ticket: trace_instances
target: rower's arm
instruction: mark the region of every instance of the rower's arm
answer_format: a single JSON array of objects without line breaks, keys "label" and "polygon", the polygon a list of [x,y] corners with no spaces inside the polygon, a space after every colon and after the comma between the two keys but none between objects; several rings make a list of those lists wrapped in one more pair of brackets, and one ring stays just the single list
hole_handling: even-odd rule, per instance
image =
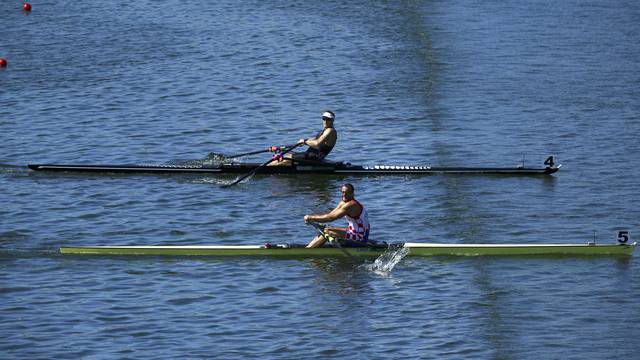
[{"label": "rower's arm", "polygon": [[317,148],[320,142],[319,139],[323,137],[324,135],[324,133],[323,133],[320,138],[315,138],[305,139],[304,141],[304,145],[306,145],[310,147]]},{"label": "rower's arm", "polygon": [[307,221],[320,222],[325,223],[333,221],[343,217],[347,214],[347,209],[342,206],[338,206],[330,212],[326,214],[316,215],[308,215],[306,218]]},{"label": "rower's arm", "polygon": [[331,133],[331,131],[327,131],[327,129],[325,129],[321,135],[317,138],[307,139],[304,143],[309,146],[314,148],[318,148],[320,144],[326,142],[328,139]]}]

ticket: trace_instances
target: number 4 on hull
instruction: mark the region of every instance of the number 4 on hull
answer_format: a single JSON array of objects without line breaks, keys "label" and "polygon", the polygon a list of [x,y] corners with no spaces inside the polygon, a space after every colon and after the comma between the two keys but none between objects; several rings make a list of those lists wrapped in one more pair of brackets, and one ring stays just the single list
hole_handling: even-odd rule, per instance
[{"label": "number 4 on hull", "polygon": [[555,159],[553,155],[551,155],[544,161],[544,165],[551,168],[554,167],[555,163]]}]

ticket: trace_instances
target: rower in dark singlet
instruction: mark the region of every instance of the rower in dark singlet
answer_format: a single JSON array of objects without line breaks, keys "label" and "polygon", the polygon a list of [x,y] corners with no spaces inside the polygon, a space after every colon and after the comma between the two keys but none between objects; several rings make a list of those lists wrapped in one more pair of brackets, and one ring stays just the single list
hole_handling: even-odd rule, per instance
[{"label": "rower in dark singlet", "polygon": [[337,132],[333,125],[335,118],[335,114],[331,111],[325,111],[322,115],[324,129],[318,133],[314,138],[304,139],[300,139],[297,144],[309,146],[305,152],[296,152],[285,155],[282,160],[274,162],[268,165],[284,166],[291,165],[291,160],[308,160],[321,161],[329,154],[336,144],[337,138]]},{"label": "rower in dark singlet", "polygon": [[318,143],[317,148],[308,144],[312,140],[316,140],[316,141],[322,137],[326,130],[327,129],[323,129],[312,139],[306,140],[302,138],[302,143],[309,146],[305,152],[301,153],[294,154],[294,159],[298,159],[317,160],[321,160],[325,158],[327,154],[329,154],[333,148],[335,144],[329,145],[327,141]]}]

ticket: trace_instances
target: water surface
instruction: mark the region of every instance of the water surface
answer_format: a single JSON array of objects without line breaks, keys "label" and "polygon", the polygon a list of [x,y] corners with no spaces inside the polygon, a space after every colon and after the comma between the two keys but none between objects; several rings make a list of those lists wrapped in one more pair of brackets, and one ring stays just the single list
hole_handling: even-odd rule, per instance
[{"label": "water surface", "polygon": [[[469,358],[534,359],[633,358],[640,350],[634,339],[640,336],[638,258],[406,258],[384,277],[358,264],[333,259],[313,260],[69,257],[56,253],[61,245],[170,244],[231,244],[308,241],[315,233],[301,222],[304,213],[328,211],[338,201],[340,184],[351,181],[370,214],[374,238],[387,241],[472,243],[557,242],[614,241],[618,229],[638,233],[639,118],[640,6],[633,2],[610,4],[588,1],[508,3],[447,1],[361,2],[276,2],[270,1],[186,3],[172,0],[98,3],[56,2],[36,4],[28,17],[10,3],[0,5],[0,55],[10,62],[0,74],[0,328],[0,353],[9,358],[251,358]],[[217,185],[234,177],[68,174],[28,172],[27,163],[163,163],[204,158],[209,152],[240,153],[312,136],[321,125],[320,113],[327,108],[336,112],[339,141],[330,158],[360,164],[418,164],[445,166],[515,166],[539,166],[552,153],[563,166],[558,175],[543,177],[441,176],[352,177],[262,176],[225,190]]]}]

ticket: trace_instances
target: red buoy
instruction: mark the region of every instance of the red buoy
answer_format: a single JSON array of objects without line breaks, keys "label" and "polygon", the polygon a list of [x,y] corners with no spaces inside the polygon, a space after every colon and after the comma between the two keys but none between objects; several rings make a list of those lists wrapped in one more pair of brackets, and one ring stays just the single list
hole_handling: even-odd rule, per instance
[{"label": "red buoy", "polygon": [[28,12],[30,12],[32,9],[32,7],[30,3],[24,3],[23,6],[23,11]]},{"label": "red buoy", "polygon": [[6,59],[2,58],[0,58],[0,68],[3,68],[7,66],[7,64],[8,64]]}]

